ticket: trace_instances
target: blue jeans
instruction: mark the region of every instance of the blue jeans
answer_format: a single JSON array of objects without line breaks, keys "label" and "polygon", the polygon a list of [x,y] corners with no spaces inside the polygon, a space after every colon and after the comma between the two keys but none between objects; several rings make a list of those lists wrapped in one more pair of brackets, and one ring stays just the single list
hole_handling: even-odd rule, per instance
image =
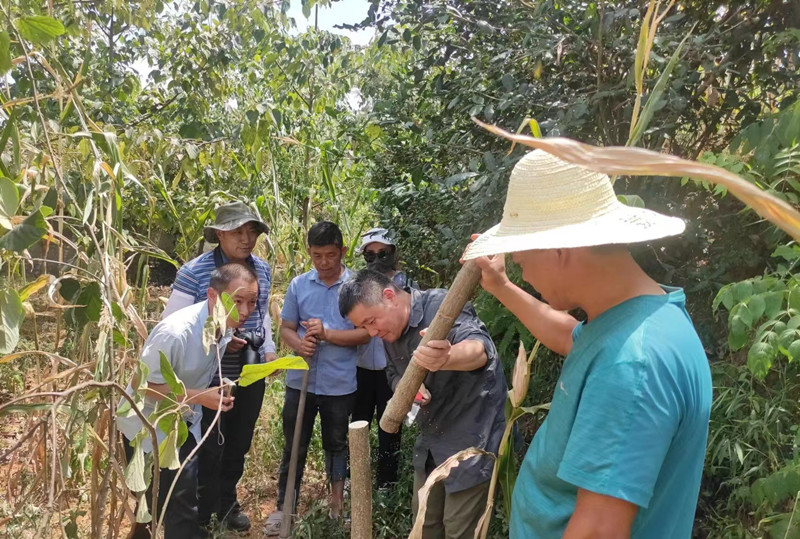
[{"label": "blue jeans", "polygon": [[[295,486],[295,505],[299,496],[299,491],[316,415],[319,413],[322,427],[322,444],[325,454],[327,480],[331,483],[344,480],[347,476],[348,452],[348,442],[347,438],[349,421],[355,398],[355,393],[339,396],[317,395],[308,391],[306,398],[302,426]],[[298,409],[300,394],[299,390],[287,387],[282,415],[284,446],[279,474],[277,509],[283,510],[291,453],[291,449]]]}]

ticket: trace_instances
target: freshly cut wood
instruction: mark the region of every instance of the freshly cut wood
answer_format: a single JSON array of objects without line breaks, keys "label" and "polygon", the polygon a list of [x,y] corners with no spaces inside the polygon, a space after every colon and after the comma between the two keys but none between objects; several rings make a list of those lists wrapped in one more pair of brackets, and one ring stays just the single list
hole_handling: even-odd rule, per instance
[{"label": "freshly cut wood", "polygon": [[350,423],[349,428],[349,439],[351,482],[351,539],[372,539],[372,493],[371,488],[372,480],[370,463],[369,428],[369,422],[361,420]]},{"label": "freshly cut wood", "polygon": [[[446,338],[459,314],[472,294],[480,279],[481,272],[473,261],[467,261],[462,266],[432,322],[420,343],[420,347],[432,340],[441,340]],[[396,433],[411,408],[415,397],[427,375],[428,371],[418,365],[412,357],[401,379],[395,389],[394,394],[388,403],[380,422],[380,426],[385,432]]]}]

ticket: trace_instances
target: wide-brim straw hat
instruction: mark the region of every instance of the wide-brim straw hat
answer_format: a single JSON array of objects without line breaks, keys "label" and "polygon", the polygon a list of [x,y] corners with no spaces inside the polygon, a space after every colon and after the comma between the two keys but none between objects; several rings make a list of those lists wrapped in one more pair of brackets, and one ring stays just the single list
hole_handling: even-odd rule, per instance
[{"label": "wide-brim straw hat", "polygon": [[206,241],[210,243],[218,243],[219,240],[215,231],[230,231],[248,223],[254,223],[260,233],[268,233],[269,229],[268,225],[262,221],[255,211],[246,204],[242,202],[235,202],[222,205],[215,209],[215,223],[204,227],[203,234]]},{"label": "wide-brim straw hat", "polygon": [[627,206],[617,199],[608,176],[564,161],[542,150],[535,150],[525,155],[515,166],[511,174],[502,220],[471,243],[462,257],[467,260],[489,255],[539,249],[571,248],[644,242],[682,233],[686,224],[678,218],[666,216],[650,210]]}]

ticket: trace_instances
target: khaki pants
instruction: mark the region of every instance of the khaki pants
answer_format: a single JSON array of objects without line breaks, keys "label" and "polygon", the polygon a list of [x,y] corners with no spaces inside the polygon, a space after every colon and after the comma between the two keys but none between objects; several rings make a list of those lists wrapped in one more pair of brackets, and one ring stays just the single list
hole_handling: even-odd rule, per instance
[{"label": "khaki pants", "polygon": [[[434,484],[429,494],[423,532],[423,539],[473,539],[476,528],[480,519],[484,512],[489,490],[489,482],[482,483],[471,488],[448,495],[445,490],[444,483],[441,481]],[[415,470],[412,505],[413,515],[413,522],[415,522],[418,509],[418,490],[423,486],[426,479],[425,475]]]}]

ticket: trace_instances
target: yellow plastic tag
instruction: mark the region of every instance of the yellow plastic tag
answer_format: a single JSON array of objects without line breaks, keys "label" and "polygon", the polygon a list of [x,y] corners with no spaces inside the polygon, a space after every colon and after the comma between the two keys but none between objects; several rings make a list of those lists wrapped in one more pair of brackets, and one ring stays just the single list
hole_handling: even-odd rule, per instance
[{"label": "yellow plastic tag", "polygon": [[303,358],[298,356],[286,356],[267,363],[259,364],[250,364],[243,366],[238,383],[239,386],[245,387],[272,374],[278,370],[308,370],[309,366]]}]

